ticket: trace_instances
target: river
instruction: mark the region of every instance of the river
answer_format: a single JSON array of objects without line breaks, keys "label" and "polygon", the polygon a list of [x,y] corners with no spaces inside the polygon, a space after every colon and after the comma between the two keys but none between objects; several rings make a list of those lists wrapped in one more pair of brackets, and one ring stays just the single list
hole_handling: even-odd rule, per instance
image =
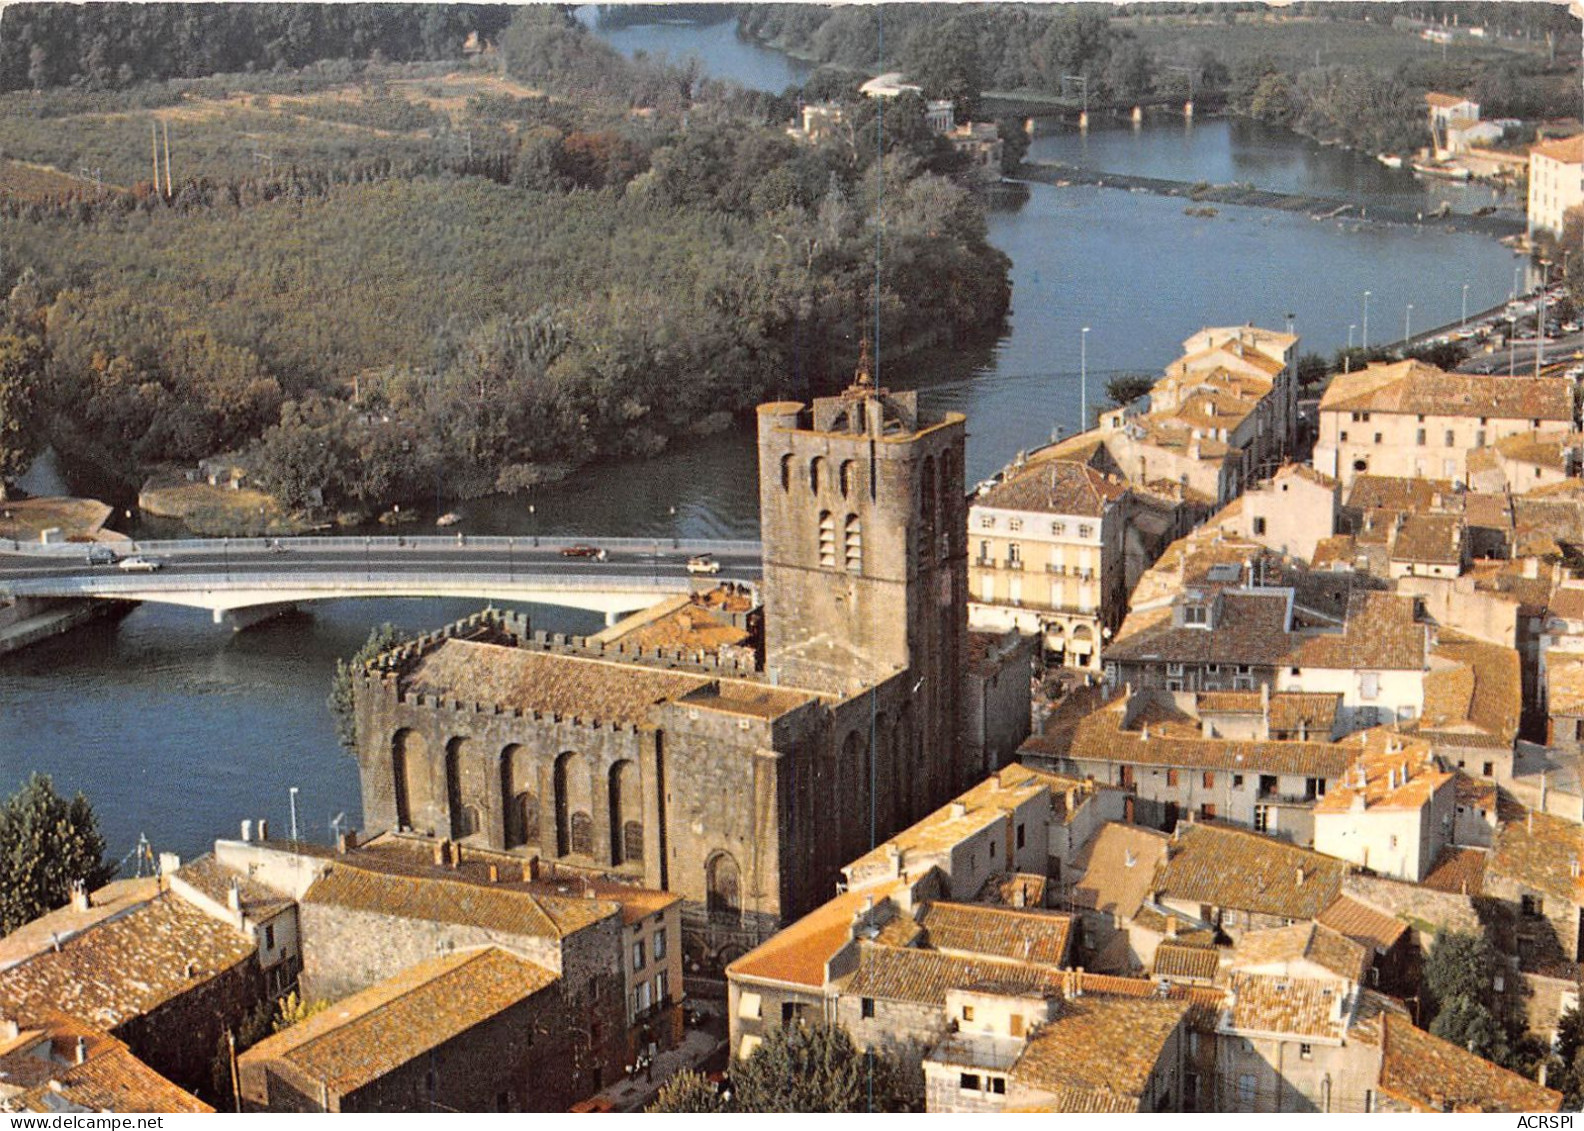
[{"label": "river", "polygon": [[[974,351],[903,359],[881,368],[887,385],[919,389],[924,405],[969,415],[967,477],[973,482],[1080,419],[1080,369],[1086,370],[1091,405],[1112,373],[1159,371],[1199,327],[1246,322],[1283,328],[1290,313],[1304,350],[1329,353],[1363,330],[1363,293],[1368,289],[1370,341],[1399,340],[1410,312],[1415,330],[1459,320],[1466,283],[1470,313],[1506,299],[1519,261],[1489,238],[1413,227],[1312,221],[1302,215],[1225,206],[1212,218],[1185,216],[1183,200],[1104,188],[1029,185],[1026,199],[990,211],[989,238],[1013,260],[1013,309],[1004,335]],[[233,636],[202,613],[155,605],[0,661],[0,790],[36,769],[53,775],[59,788],[89,794],[116,859],[146,833],[156,849],[192,855],[248,817],[267,817],[280,830],[288,828],[288,788],[299,787],[299,821],[304,834],[323,839],[338,813],[356,827],[359,811],[356,765],[338,750],[325,700],[335,659],[353,651],[376,623],[426,628],[472,611],[470,601],[332,601]],[[466,532],[755,538],[757,495],[751,426],[745,424],[635,465],[596,466],[531,499],[490,499],[459,504]],[[1038,155],[1120,171],[1190,180],[1249,181],[1262,188],[1400,205],[1418,193],[1433,208],[1436,191],[1402,181],[1362,155],[1318,148],[1297,135],[1226,121],[1182,122],[1160,116],[1136,132],[1125,124],[1036,139]],[[668,23],[603,31],[619,49],[698,57],[707,73],[779,92],[807,68],[736,36],[732,24]],[[536,624],[557,631],[591,631],[598,618],[566,610],[532,609]],[[33,488],[49,488],[48,467],[37,471]]]}]

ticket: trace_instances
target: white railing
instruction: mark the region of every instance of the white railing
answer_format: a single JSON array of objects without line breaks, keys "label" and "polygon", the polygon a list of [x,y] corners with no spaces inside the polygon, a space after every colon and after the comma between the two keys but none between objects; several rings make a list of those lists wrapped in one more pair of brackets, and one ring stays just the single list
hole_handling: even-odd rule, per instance
[{"label": "white railing", "polygon": [[[733,557],[761,555],[761,542],[744,540],[674,540],[670,538],[610,538],[553,534],[549,535],[478,536],[468,535],[282,537],[278,539],[263,537],[162,540],[134,540],[137,553],[173,554],[221,551],[226,548],[261,551],[278,544],[282,549],[320,552],[411,549],[422,550],[462,549],[471,550],[553,549],[580,544],[595,545],[608,551],[647,554],[655,552],[692,555],[706,553]],[[83,556],[91,543],[71,542],[44,543],[0,538],[0,552],[47,556]]]}]

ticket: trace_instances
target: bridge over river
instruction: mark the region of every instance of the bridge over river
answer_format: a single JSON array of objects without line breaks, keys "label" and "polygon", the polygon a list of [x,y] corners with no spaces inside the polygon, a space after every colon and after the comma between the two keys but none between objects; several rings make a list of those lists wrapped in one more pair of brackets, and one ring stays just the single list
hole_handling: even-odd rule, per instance
[{"label": "bridge over river", "polygon": [[[101,599],[156,602],[211,610],[216,622],[244,627],[302,602],[357,597],[463,597],[553,605],[605,613],[607,624],[670,595],[685,593],[700,583],[727,581],[756,584],[761,574],[761,546],[756,542],[458,536],[454,537],[339,537],[218,539],[140,542],[115,547],[124,559],[134,554],[161,563],[156,571],[134,572],[110,563],[89,563],[89,544],[0,543],[0,597],[47,599]],[[716,575],[698,576],[686,570],[689,558],[708,552],[721,566]],[[603,550],[604,559],[566,554],[575,545]]]}]

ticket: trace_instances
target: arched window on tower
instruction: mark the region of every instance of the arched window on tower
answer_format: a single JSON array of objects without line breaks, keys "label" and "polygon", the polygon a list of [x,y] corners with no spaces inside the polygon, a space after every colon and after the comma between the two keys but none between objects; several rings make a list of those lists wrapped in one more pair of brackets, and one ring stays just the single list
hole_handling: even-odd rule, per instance
[{"label": "arched window on tower", "polygon": [[819,563],[822,568],[836,569],[835,527],[833,515],[828,511],[821,511],[819,518]]},{"label": "arched window on tower", "polygon": [[842,462],[839,469],[840,489],[843,498],[850,498],[856,489],[857,467],[856,460],[847,460]]},{"label": "arched window on tower", "polygon": [[860,574],[863,568],[861,523],[856,515],[850,514],[846,516],[844,527],[844,554],[845,568],[848,573]]},{"label": "arched window on tower", "polygon": [[781,484],[783,491],[790,491],[795,460],[793,455],[787,454],[781,458],[780,466],[781,472]]},{"label": "arched window on tower", "polygon": [[824,467],[825,461],[823,457],[816,456],[809,463],[809,482],[811,492],[817,494],[821,491],[825,472]]}]

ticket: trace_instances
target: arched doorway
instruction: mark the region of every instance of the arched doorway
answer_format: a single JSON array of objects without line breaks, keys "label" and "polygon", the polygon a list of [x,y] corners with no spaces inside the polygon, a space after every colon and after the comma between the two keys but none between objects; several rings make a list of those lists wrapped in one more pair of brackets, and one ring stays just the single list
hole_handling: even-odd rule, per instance
[{"label": "arched doorway", "polygon": [[531,756],[518,744],[510,744],[502,752],[500,758],[500,797],[502,809],[503,846],[508,849],[527,846],[537,846],[540,839],[540,814],[536,780]]},{"label": "arched doorway", "polygon": [[717,852],[706,862],[707,911],[711,921],[720,925],[739,926],[741,919],[741,897],[740,872],[737,863],[732,855],[726,852]]}]

